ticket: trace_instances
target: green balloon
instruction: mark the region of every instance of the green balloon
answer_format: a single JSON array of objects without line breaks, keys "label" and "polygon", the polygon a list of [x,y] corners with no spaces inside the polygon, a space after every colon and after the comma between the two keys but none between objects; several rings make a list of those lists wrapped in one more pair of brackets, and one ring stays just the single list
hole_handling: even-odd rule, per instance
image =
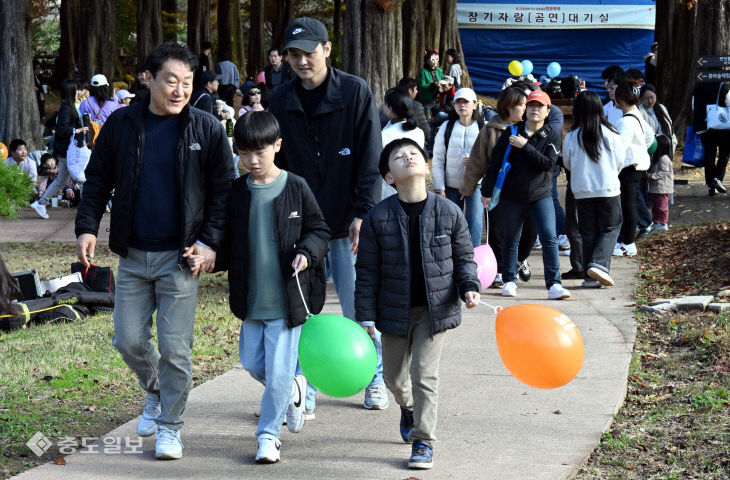
[{"label": "green balloon", "polygon": [[308,381],[321,392],[327,395],[340,398],[352,396],[363,390],[372,380],[376,370],[377,362],[375,347],[367,332],[357,323],[344,317],[325,314],[311,316],[302,327],[298,349],[298,356],[301,369]]}]

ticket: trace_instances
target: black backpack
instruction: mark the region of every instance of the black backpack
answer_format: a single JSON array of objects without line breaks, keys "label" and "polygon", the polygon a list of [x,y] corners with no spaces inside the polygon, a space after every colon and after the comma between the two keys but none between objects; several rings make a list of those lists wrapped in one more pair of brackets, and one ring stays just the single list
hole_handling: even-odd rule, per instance
[{"label": "black backpack", "polygon": [[[444,133],[445,152],[448,152],[448,148],[451,135],[456,122],[459,119],[449,119],[446,123],[446,129]],[[484,127],[485,123],[484,119],[481,115],[477,115],[477,120],[479,131]]]}]

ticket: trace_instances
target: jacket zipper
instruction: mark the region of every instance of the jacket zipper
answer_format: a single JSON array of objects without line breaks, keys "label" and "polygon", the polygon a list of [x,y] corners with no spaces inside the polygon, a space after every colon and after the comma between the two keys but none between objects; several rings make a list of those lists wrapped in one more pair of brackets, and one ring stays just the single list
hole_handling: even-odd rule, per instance
[{"label": "jacket zipper", "polygon": [[[137,154],[135,167],[135,171],[132,188],[133,201],[131,203],[131,209],[128,213],[127,218],[132,220],[136,202],[136,195],[138,187],[138,181],[140,176],[142,155],[144,147],[145,138],[144,121],[144,116],[142,122],[142,128],[139,130],[137,146]],[[133,228],[128,228],[127,234],[126,245],[128,250]]]},{"label": "jacket zipper", "polygon": [[[419,247],[421,251],[421,264],[424,275],[424,284],[426,291],[426,296],[427,306],[429,313],[429,322],[431,335],[430,336],[430,340],[432,343],[435,332],[434,331],[434,325],[430,301],[430,294],[429,290],[428,283],[425,279],[425,268],[423,251],[423,245],[424,231],[423,226],[421,221],[424,211],[418,216],[419,230],[421,233],[421,238],[419,243]],[[424,210],[425,212],[425,205]]]}]

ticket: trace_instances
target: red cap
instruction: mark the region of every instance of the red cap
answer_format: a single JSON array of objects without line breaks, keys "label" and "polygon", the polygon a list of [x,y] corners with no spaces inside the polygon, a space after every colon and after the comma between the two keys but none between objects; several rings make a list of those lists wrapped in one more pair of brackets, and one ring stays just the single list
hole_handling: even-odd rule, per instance
[{"label": "red cap", "polygon": [[533,101],[536,101],[546,106],[550,106],[551,104],[550,97],[543,91],[539,91],[537,90],[530,93],[527,98],[526,103],[529,103]]}]

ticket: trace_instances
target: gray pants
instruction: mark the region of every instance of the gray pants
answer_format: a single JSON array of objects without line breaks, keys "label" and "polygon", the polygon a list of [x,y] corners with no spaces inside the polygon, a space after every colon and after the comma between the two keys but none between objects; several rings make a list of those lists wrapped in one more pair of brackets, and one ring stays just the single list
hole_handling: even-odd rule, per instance
[{"label": "gray pants", "polygon": [[[130,248],[127,257],[120,258],[116,284],[115,305],[113,316],[115,330],[112,344],[120,353],[124,361],[137,376],[141,387],[148,393],[161,396],[161,414],[158,418],[158,424],[176,430],[182,429],[183,423],[180,417],[184,411],[192,379],[192,363],[190,357],[193,345],[193,331],[197,298],[198,278],[193,278],[188,268],[179,269],[177,265],[179,251],[147,252]],[[155,310],[159,353],[151,340],[151,329]]]},{"label": "gray pants", "polygon": [[383,376],[387,387],[393,394],[399,406],[407,408],[413,408],[415,428],[411,434],[411,440],[419,439],[431,442],[435,441],[437,414],[439,371],[440,358],[444,340],[444,332],[435,334],[431,341],[431,319],[427,307],[416,307],[412,309],[407,338],[382,333],[383,363]]}]

